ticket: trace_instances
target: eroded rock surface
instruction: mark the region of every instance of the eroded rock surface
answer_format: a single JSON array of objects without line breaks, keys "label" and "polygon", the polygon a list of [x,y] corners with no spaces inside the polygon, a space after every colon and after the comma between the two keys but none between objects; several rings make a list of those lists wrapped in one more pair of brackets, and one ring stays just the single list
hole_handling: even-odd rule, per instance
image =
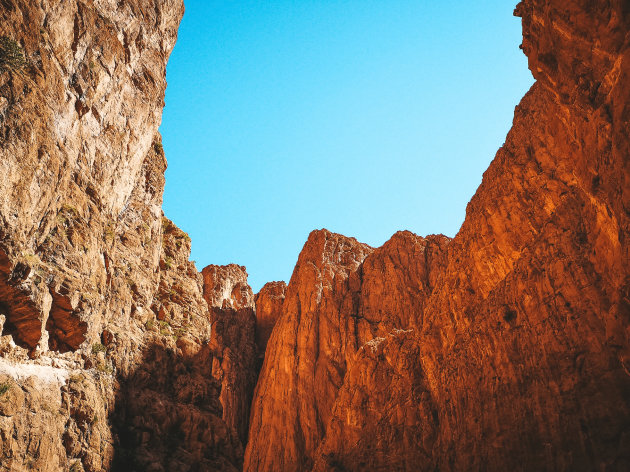
[{"label": "eroded rock surface", "polygon": [[200,273],[191,261],[189,236],[163,216],[161,209],[166,163],[158,130],[163,103],[165,68],[183,11],[182,0],[138,1],[83,0],[30,2],[7,0],[0,2],[0,422],[0,471],[205,470],[289,471],[376,470],[504,471],[509,470],[624,471],[630,469],[630,184],[630,9],[623,1],[522,0],[515,12],[523,21],[523,47],[536,82],[515,110],[513,126],[467,209],[466,220],[454,240],[438,235],[423,237],[400,231],[378,249],[323,229],[310,234],[289,283],[268,283],[255,298],[242,266],[209,266]]},{"label": "eroded rock surface", "polygon": [[301,253],[286,292],[281,315],[274,328],[268,344],[254,399],[250,427],[250,436],[245,461],[245,470],[308,470],[312,467],[314,454],[327,433],[339,393],[359,351],[394,329],[413,329],[421,318],[423,301],[431,291],[435,270],[449,241],[445,236],[431,236],[425,239],[408,232],[397,233],[384,245],[376,250],[351,238],[321,230],[312,232]]}]

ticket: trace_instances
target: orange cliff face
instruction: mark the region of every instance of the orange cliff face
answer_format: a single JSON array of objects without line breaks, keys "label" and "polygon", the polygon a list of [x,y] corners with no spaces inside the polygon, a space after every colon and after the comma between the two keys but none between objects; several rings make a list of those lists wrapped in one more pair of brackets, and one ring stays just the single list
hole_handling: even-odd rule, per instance
[{"label": "orange cliff face", "polygon": [[397,233],[382,247],[376,250],[351,238],[321,230],[312,232],[302,251],[287,290],[281,316],[274,328],[268,344],[252,407],[249,442],[246,450],[245,470],[310,470],[315,452],[324,438],[349,369],[354,365],[357,353],[392,331],[413,330],[421,316],[422,303],[432,288],[434,269],[438,266],[450,239],[442,236],[431,236],[425,239],[408,232]]},{"label": "orange cliff face", "polygon": [[286,291],[286,283],[283,281],[276,282],[267,282],[255,296],[256,314],[256,340],[259,356],[263,358],[268,341],[274,327],[282,312],[282,306],[285,299]]},{"label": "orange cliff face", "polygon": [[628,239],[630,235],[630,12],[623,2],[531,1],[520,2],[515,13],[523,18],[523,47],[537,81],[516,109],[513,126],[467,209],[466,220],[455,239],[397,234],[381,248],[374,250],[348,238],[322,231],[310,234],[290,282],[282,313],[271,335],[253,402],[245,464],[246,471],[351,470],[621,470],[630,469],[630,279]]}]

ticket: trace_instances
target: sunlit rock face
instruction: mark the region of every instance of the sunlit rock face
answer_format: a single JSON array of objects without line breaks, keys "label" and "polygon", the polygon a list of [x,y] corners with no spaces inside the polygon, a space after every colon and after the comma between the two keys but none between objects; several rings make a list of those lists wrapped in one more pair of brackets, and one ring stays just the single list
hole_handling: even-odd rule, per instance
[{"label": "sunlit rock face", "polygon": [[[441,263],[450,240],[443,236],[420,237],[408,232],[396,233],[382,248],[374,249],[353,239],[324,230],[312,232],[304,247],[286,291],[281,313],[269,340],[253,403],[250,424],[250,436],[245,459],[245,470],[310,470],[317,450],[326,436],[328,427],[335,418],[337,403],[360,353],[373,351],[391,335],[408,336],[416,330],[422,319],[422,307],[437,280],[433,277]],[[370,396],[370,387],[376,401],[377,385],[367,385],[366,395]],[[350,405],[340,405],[342,416]],[[387,383],[377,387],[388,392]],[[345,443],[345,434],[338,439]],[[368,403],[360,403],[361,409]]]},{"label": "sunlit rock face", "polygon": [[537,81],[516,108],[513,126],[468,206],[465,223],[452,241],[439,237],[423,239],[401,233],[376,251],[327,231],[311,234],[287,289],[287,297],[269,342],[253,405],[244,470],[624,470],[630,467],[630,287],[628,247],[630,206],[630,48],[630,9],[625,2],[522,1],[514,12],[523,19],[523,49]]},{"label": "sunlit rock face", "polygon": [[12,44],[22,57],[22,67],[0,66],[0,175],[0,302],[4,302],[8,326],[15,342],[33,353],[76,352],[84,342],[97,343],[103,330],[126,329],[130,318],[147,316],[159,280],[158,267],[162,245],[161,205],[166,164],[158,132],[164,96],[166,62],[175,42],[183,7],[182,1],[117,1],[26,2],[7,0],[0,10],[3,58]]},{"label": "sunlit rock face", "polygon": [[313,231],[303,248],[289,284],[270,282],[254,297],[244,266],[210,266],[199,273],[190,258],[191,239],[161,213],[166,162],[158,130],[163,103],[166,65],[184,9],[181,0],[139,1],[82,0],[0,3],[0,471],[154,471],[511,470],[630,471],[630,272],[628,241],[630,225],[630,7],[624,1],[525,0],[515,8],[523,23],[523,49],[537,81],[515,110],[514,124],[469,205],[463,227],[454,239],[399,232],[378,249],[326,230]]}]

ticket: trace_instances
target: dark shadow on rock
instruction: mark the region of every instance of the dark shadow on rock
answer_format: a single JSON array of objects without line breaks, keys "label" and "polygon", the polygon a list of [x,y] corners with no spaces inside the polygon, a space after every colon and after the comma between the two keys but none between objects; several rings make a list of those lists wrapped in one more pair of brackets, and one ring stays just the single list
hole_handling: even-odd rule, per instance
[{"label": "dark shadow on rock", "polygon": [[221,386],[212,376],[213,355],[209,344],[202,345],[181,337],[177,343],[177,347],[162,345],[159,340],[144,349],[141,363],[128,375],[121,378],[114,408],[110,417],[115,438],[115,452],[111,470],[120,472],[147,471],[232,471],[242,470],[243,447],[234,429],[228,427],[222,418],[222,407],[219,399]]}]

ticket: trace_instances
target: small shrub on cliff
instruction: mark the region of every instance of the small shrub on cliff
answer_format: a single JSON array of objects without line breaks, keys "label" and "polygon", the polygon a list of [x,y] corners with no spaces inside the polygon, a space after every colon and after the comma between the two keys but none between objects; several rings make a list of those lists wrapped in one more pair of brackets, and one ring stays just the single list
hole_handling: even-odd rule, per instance
[{"label": "small shrub on cliff", "polygon": [[172,336],[175,340],[176,342],[180,338],[186,335],[187,331],[188,330],[184,327],[180,327],[176,329]]},{"label": "small shrub on cliff", "polygon": [[0,385],[0,397],[7,393],[10,388],[10,384],[8,383],[3,383],[1,384]]},{"label": "small shrub on cliff", "polygon": [[77,384],[81,384],[84,382],[85,378],[83,374],[81,373],[77,373],[69,376],[68,381],[71,383]]},{"label": "small shrub on cliff", "polygon": [[105,228],[104,235],[106,242],[111,243],[114,241],[115,235],[115,231],[112,225],[112,223]]},{"label": "small shrub on cliff", "polygon": [[15,72],[21,71],[27,64],[25,55],[23,50],[19,43],[11,38],[5,36],[0,38],[0,72],[8,71]]},{"label": "small shrub on cliff", "polygon": [[103,344],[97,342],[92,345],[92,354],[97,354],[100,352],[106,352],[107,349],[106,348]]},{"label": "small shrub on cliff", "polygon": [[113,368],[110,364],[106,363],[98,363],[100,364],[96,365],[96,370],[104,374],[109,375],[110,375],[114,373],[114,369]]},{"label": "small shrub on cliff", "polygon": [[159,329],[160,335],[165,336],[169,335],[171,331],[170,330],[170,324],[166,321],[160,321],[159,324]]}]

